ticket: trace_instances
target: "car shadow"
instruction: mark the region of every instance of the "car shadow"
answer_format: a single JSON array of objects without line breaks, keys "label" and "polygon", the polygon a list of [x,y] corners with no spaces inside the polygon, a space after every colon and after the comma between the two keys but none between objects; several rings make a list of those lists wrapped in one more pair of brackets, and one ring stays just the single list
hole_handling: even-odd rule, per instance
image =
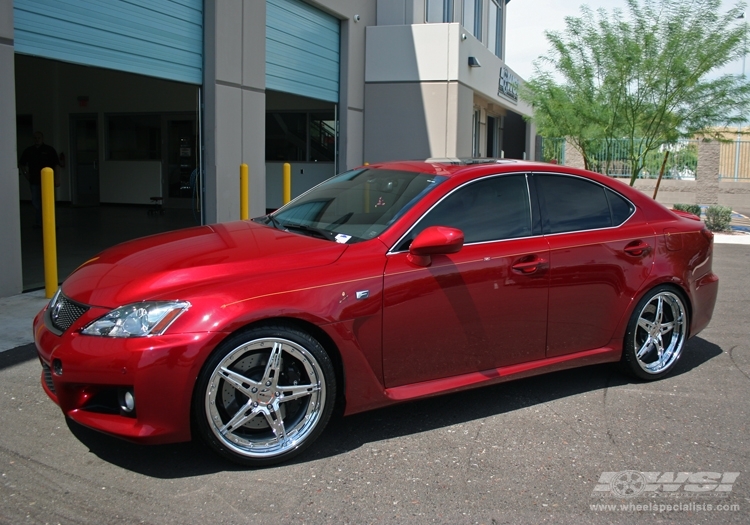
[{"label": "car shadow", "polygon": [[[286,464],[302,464],[342,454],[359,448],[366,444],[433,430],[502,414],[588,392],[639,382],[621,371],[617,364],[602,364],[562,371],[508,382],[458,393],[409,402],[346,417],[334,417],[327,428],[310,449]],[[73,435],[94,454],[103,460],[125,469],[155,478],[170,479],[198,476],[225,471],[247,470],[216,455],[197,438],[188,443],[161,445],[141,445],[128,442],[91,430],[68,419],[68,426]],[[697,337],[690,340],[680,361],[669,377],[685,374],[722,353],[721,347]]]}]

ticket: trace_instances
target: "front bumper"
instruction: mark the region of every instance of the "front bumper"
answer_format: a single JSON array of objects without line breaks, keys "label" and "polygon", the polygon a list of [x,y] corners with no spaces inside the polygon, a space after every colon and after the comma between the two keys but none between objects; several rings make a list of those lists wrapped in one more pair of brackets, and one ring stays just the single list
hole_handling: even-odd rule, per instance
[{"label": "front bumper", "polygon": [[[91,319],[82,319],[61,335],[57,335],[44,324],[44,310],[34,319],[34,337],[42,367],[42,384],[46,393],[62,410],[65,415],[84,426],[122,438],[143,443],[166,443],[190,440],[190,413],[193,388],[201,367],[208,355],[227,334],[218,332],[187,333],[138,338],[112,338],[80,335],[79,328]],[[129,413],[121,409],[119,400],[127,390],[135,397],[135,409]],[[86,318],[99,315],[92,311]]]}]

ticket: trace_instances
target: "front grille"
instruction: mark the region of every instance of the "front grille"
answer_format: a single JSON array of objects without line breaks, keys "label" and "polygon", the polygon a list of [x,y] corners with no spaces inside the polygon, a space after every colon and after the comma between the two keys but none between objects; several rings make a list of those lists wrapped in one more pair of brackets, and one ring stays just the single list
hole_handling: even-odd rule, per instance
[{"label": "front grille", "polygon": [[56,395],[54,384],[52,378],[52,373],[50,367],[46,363],[42,362],[43,372],[43,379],[45,384],[52,393]]},{"label": "front grille", "polygon": [[61,332],[66,331],[69,327],[87,311],[89,307],[75,302],[67,298],[61,293],[59,293],[56,302],[50,306],[50,319],[52,326]]}]

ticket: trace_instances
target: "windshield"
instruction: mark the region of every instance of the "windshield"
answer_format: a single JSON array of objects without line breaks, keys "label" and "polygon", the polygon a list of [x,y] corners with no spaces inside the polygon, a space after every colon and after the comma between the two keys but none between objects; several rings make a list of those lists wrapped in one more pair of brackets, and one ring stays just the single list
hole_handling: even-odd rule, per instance
[{"label": "windshield", "polygon": [[352,243],[375,238],[426,194],[444,181],[447,177],[415,172],[362,168],[338,175],[320,184],[270,215],[255,220],[270,226],[341,243]]}]

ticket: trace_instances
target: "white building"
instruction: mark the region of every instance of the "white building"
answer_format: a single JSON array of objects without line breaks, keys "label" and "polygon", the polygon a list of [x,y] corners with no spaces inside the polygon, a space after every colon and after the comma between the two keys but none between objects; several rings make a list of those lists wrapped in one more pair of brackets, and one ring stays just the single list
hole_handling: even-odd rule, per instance
[{"label": "white building", "polygon": [[166,208],[190,207],[194,182],[203,195],[201,206],[204,224],[239,219],[238,170],[241,162],[250,167],[250,212],[253,217],[281,204],[281,163],[291,162],[296,195],[337,172],[369,162],[436,157],[500,156],[534,159],[534,128],[523,120],[532,110],[517,98],[517,78],[504,62],[505,28],[512,11],[507,0],[154,0],[143,2],[83,0],[0,0],[0,224],[0,297],[19,293],[22,288],[19,200],[29,200],[28,186],[17,170],[18,154],[30,144],[32,131],[43,131],[46,141],[67,156],[56,200],[81,206],[107,204],[149,205],[152,196],[162,196]]}]

